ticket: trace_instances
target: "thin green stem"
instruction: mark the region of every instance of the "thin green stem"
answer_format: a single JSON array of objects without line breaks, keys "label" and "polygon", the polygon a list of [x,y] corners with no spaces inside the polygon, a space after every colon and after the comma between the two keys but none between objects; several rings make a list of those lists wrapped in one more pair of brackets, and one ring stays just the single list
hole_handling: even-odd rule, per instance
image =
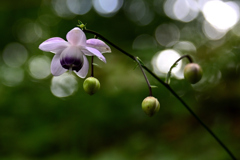
[{"label": "thin green stem", "polygon": [[134,60],[135,60],[135,57],[132,55],[128,53],[116,45],[114,44],[110,41],[98,33],[94,31],[86,29],[83,29],[84,32],[89,33],[96,35],[104,41],[110,44],[115,48],[129,57]]},{"label": "thin green stem", "polygon": [[94,56],[91,56],[91,77],[94,77],[94,64],[93,66],[94,60]]},{"label": "thin green stem", "polygon": [[170,68],[166,78],[166,83],[169,84],[170,84],[171,73],[173,68],[176,67],[177,63],[184,58],[187,58],[188,59],[190,63],[194,63],[193,62],[192,58],[188,55],[184,55],[182,56],[174,62],[174,63]]},{"label": "thin green stem", "polygon": [[237,160],[230,150],[227,147],[213,132],[210,128],[208,128],[206,124],[197,116],[187,104],[183,101],[171,87],[167,84],[163,82],[162,81],[162,80],[157,77],[154,73],[150,71],[147,67],[143,66],[143,68],[147,71],[156,79],[160,82],[175,96],[185,107],[193,116],[208,132],[212,135],[215,139],[223,148],[229,155],[233,160]]},{"label": "thin green stem", "polygon": [[143,74],[149,89],[149,96],[152,96],[152,89],[149,81],[144,71],[142,66],[137,57],[134,57],[136,62],[137,62]]},{"label": "thin green stem", "polygon": [[[144,65],[142,64],[140,64],[142,67],[143,68],[157,80],[173,94],[182,104],[193,116],[209,133],[223,148],[229,155],[233,160],[237,160],[230,150],[226,147],[226,146],[213,132],[210,128],[208,128],[206,124],[194,113],[191,109],[177,94],[170,86],[163,81],[155,74],[149,69]],[[103,40],[108,43],[121,52],[135,61],[136,61],[135,57],[127,52],[123,50],[119,47],[104,37],[100,34],[94,31],[86,29],[83,29],[84,32],[94,34],[96,35]]]},{"label": "thin green stem", "polygon": [[[91,77],[94,77],[94,56],[91,56]],[[99,37],[96,35],[94,35],[94,38],[97,39]]]}]

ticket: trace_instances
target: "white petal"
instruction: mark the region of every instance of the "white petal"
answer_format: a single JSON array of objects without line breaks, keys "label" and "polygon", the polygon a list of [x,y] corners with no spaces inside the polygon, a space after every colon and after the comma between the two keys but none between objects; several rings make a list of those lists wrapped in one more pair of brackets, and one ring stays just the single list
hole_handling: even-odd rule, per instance
[{"label": "white petal", "polygon": [[39,45],[39,49],[43,51],[51,52],[55,53],[58,52],[58,53],[65,49],[65,48],[69,46],[68,42],[67,42],[61,38],[57,37],[52,37],[54,38],[51,38],[45,41]]},{"label": "white petal", "polygon": [[81,58],[83,54],[79,48],[75,46],[69,46],[71,47],[67,47],[64,51],[62,51],[61,55],[61,59],[67,58],[74,59],[83,59]]},{"label": "white petal", "polygon": [[85,78],[87,74],[89,69],[89,65],[88,60],[85,55],[84,57],[83,55],[84,60],[83,63],[83,67],[77,72],[75,73],[81,78]]},{"label": "white petal", "polygon": [[83,53],[86,55],[93,56],[93,55],[97,56],[100,60],[106,63],[106,59],[105,58],[102,54],[103,53],[100,53],[97,49],[89,47],[85,47],[85,49],[82,49]]},{"label": "white petal", "polygon": [[68,70],[66,69],[64,69],[61,64],[60,61],[60,54],[56,54],[53,58],[51,64],[51,72],[54,76],[58,76],[62,74]]},{"label": "white petal", "polygon": [[86,36],[85,34],[80,28],[76,27],[74,28],[68,32],[66,37],[68,41],[71,45],[76,45],[85,46],[86,44]]},{"label": "white petal", "polygon": [[102,53],[111,53],[111,50],[109,46],[104,42],[98,39],[96,39],[92,38],[94,39],[89,39],[86,41],[87,45],[87,47],[95,48],[96,49]]}]

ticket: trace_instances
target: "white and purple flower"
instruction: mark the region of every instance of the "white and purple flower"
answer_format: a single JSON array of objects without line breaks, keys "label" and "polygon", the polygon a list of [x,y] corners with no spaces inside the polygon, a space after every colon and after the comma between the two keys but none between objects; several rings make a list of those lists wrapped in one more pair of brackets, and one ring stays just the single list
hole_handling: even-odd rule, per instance
[{"label": "white and purple flower", "polygon": [[96,56],[102,61],[106,63],[106,60],[102,53],[110,53],[111,51],[110,47],[105,43],[102,41],[98,39],[90,39],[86,40],[86,37],[84,32],[80,29],[76,27],[75,27],[67,33],[66,37],[67,41],[63,40],[62,38],[56,37],[51,38],[45,41],[38,46],[40,50],[54,53],[55,55],[52,60],[51,65],[51,72],[54,76],[58,76],[62,74],[68,70],[73,71],[81,78],[85,78],[88,72],[89,66],[88,59],[87,61],[86,55],[89,56]]}]

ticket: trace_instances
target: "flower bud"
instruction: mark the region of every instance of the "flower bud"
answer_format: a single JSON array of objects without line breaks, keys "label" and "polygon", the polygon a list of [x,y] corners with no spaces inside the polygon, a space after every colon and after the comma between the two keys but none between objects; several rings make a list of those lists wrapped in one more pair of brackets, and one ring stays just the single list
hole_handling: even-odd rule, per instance
[{"label": "flower bud", "polygon": [[142,110],[150,117],[151,117],[156,113],[158,112],[160,108],[160,104],[158,100],[155,98],[151,96],[147,97],[143,100],[142,105]]},{"label": "flower bud", "polygon": [[84,24],[80,24],[79,26],[82,30],[85,26]]},{"label": "flower bud", "polygon": [[98,81],[99,80],[93,77],[89,77],[84,81],[83,86],[83,88],[85,91],[86,92],[91,95],[92,95],[97,92],[100,88],[100,82]]},{"label": "flower bud", "polygon": [[200,79],[201,79],[202,75],[203,72],[201,68],[198,64],[194,63],[190,63],[186,65],[184,69],[184,76],[186,80],[193,84],[197,83]]}]

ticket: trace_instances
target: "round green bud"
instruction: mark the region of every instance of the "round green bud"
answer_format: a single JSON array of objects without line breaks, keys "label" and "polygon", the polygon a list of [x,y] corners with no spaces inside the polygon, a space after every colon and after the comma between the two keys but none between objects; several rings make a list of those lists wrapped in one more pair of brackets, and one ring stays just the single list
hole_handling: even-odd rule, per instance
[{"label": "round green bud", "polygon": [[100,82],[98,81],[99,80],[93,77],[89,77],[84,81],[83,86],[83,88],[85,91],[86,92],[91,95],[92,95],[97,92],[100,88]]},{"label": "round green bud", "polygon": [[202,77],[203,72],[201,68],[198,64],[194,63],[190,63],[186,65],[184,69],[184,76],[186,80],[193,84],[197,83]]},{"label": "round green bud", "polygon": [[80,24],[79,26],[81,29],[85,28],[85,25],[84,24]]},{"label": "round green bud", "polygon": [[158,100],[155,98],[151,96],[147,97],[143,100],[142,105],[142,110],[150,117],[151,117],[156,113],[158,112],[160,108],[160,104]]}]

